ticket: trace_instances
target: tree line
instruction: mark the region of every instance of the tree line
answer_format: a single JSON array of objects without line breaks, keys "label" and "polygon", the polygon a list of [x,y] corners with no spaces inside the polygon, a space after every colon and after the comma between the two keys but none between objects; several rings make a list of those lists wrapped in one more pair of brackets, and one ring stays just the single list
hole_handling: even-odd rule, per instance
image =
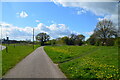
[{"label": "tree line", "polygon": [[84,41],[85,37],[84,35],[80,34],[78,35],[72,34],[69,36],[65,36],[60,38],[49,40],[50,38],[50,36],[45,33],[40,33],[36,36],[36,40],[38,40],[42,46],[46,44],[47,45],[57,45],[55,44],[60,45],[82,45]]},{"label": "tree line", "polygon": [[95,29],[94,30],[93,34],[90,36],[90,38],[85,41],[85,36],[82,34],[77,34],[79,35],[74,34],[68,35],[70,36],[66,36],[59,38],[50,40],[50,36],[48,34],[44,33],[40,33],[36,35],[36,40],[39,41],[42,46],[45,45],[80,45],[78,46],[85,45],[92,45],[101,46],[99,45],[106,46],[112,46],[116,44],[117,46],[120,42],[120,37],[119,33],[120,29],[119,29],[116,27],[114,25],[112,21],[104,19],[104,20],[98,22]]}]

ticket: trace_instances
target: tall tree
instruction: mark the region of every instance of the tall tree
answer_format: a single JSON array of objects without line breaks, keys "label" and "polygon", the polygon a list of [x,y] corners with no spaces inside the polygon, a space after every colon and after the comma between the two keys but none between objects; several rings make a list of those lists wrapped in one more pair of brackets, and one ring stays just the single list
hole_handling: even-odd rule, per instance
[{"label": "tall tree", "polygon": [[62,42],[67,45],[69,45],[69,37],[65,36],[61,38]]},{"label": "tall tree", "polygon": [[40,41],[42,46],[44,45],[44,42],[48,41],[50,38],[50,36],[45,33],[39,33],[38,35],[37,33],[36,40]]},{"label": "tall tree", "polygon": [[112,38],[117,36],[117,31],[115,27],[112,22],[112,21],[104,19],[104,20],[98,22],[94,31],[94,33],[96,36],[95,37],[102,40],[102,45],[106,45],[106,43],[107,39]]},{"label": "tall tree", "polygon": [[76,35],[75,43],[78,45],[82,45],[85,38],[85,36],[81,34],[80,35]]},{"label": "tall tree", "polygon": [[71,34],[69,40],[69,45],[74,45],[75,44],[76,36],[75,34]]},{"label": "tall tree", "polygon": [[87,38],[87,42],[91,45],[95,45],[96,43],[96,39],[94,34],[92,34],[88,40]]},{"label": "tall tree", "polygon": [[80,34],[81,35],[77,35],[76,38],[76,39],[84,41],[85,37],[84,35]]}]

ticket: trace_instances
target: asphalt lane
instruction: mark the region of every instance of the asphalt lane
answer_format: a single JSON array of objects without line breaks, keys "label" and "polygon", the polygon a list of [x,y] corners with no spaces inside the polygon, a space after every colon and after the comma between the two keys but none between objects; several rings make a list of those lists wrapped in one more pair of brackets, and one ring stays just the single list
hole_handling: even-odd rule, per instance
[{"label": "asphalt lane", "polygon": [[38,48],[24,59],[20,62],[13,68],[6,73],[3,77],[4,78],[66,78],[66,77],[61,71],[58,67],[59,66],[55,65],[45,52],[43,48],[45,47],[40,47]]}]

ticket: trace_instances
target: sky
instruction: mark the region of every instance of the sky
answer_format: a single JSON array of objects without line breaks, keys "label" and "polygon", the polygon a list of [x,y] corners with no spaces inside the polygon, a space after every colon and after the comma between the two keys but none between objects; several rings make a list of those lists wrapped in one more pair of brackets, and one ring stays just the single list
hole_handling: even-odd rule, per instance
[{"label": "sky", "polygon": [[32,41],[32,32],[34,27],[35,33],[36,36],[39,33],[44,32],[50,35],[52,39],[65,36],[68,36],[73,33],[74,34],[81,34],[85,35],[86,39],[90,38],[89,37],[93,32],[98,21],[99,22],[100,20],[107,19],[112,20],[114,24],[116,24],[117,26],[118,20],[118,6],[117,8],[118,3],[116,2],[65,2],[62,0],[54,0],[51,2],[1,2],[0,5],[2,5],[1,12],[2,10],[2,20],[0,20],[0,23],[2,31],[1,34],[2,38],[5,38],[7,35],[10,39],[19,40],[26,40],[31,39]]}]

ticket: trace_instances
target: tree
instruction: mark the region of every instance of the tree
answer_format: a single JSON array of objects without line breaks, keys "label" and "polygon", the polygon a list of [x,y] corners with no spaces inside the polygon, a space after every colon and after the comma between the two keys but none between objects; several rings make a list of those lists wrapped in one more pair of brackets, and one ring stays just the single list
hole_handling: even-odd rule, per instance
[{"label": "tree", "polygon": [[69,45],[74,45],[75,44],[76,36],[75,34],[71,34],[69,40]]},{"label": "tree", "polygon": [[80,34],[81,35],[77,35],[76,38],[77,40],[81,40],[84,41],[85,37],[84,35]]},{"label": "tree", "polygon": [[96,44],[96,40],[94,35],[92,34],[88,40],[86,41],[91,45],[95,45]]},{"label": "tree", "polygon": [[54,46],[56,44],[56,40],[55,39],[51,39],[53,40],[49,40],[51,41],[51,45]]},{"label": "tree", "polygon": [[62,37],[61,39],[64,44],[69,45],[69,37],[65,36],[66,37]]},{"label": "tree", "polygon": [[81,34],[80,35],[72,34],[70,36],[66,36],[59,38],[56,39],[55,43],[61,45],[82,45],[85,38],[85,36]]},{"label": "tree", "polygon": [[80,45],[78,46],[82,45],[85,38],[85,36],[81,34],[80,35],[76,35],[75,42],[75,44]]},{"label": "tree", "polygon": [[44,45],[44,42],[48,41],[50,37],[50,36],[45,33],[39,33],[38,35],[37,33],[36,40],[40,41],[42,46]]},{"label": "tree", "polygon": [[108,45],[106,43],[108,39],[117,37],[117,30],[116,30],[114,25],[113,25],[112,21],[104,19],[104,20],[98,22],[94,31],[95,36],[97,39],[101,39],[102,41],[102,45]]}]

